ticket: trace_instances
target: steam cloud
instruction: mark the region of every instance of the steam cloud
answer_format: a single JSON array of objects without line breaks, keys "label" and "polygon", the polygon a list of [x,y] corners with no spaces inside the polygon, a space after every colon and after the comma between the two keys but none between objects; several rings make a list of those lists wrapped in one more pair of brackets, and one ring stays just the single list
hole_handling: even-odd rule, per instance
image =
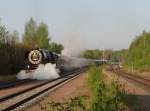
[{"label": "steam cloud", "polygon": [[20,79],[36,79],[40,80],[45,79],[54,79],[59,77],[58,71],[59,72],[57,68],[56,70],[56,64],[47,63],[46,65],[40,64],[37,69],[33,72],[29,73],[26,73],[25,70],[21,70],[17,75],[17,78]]}]

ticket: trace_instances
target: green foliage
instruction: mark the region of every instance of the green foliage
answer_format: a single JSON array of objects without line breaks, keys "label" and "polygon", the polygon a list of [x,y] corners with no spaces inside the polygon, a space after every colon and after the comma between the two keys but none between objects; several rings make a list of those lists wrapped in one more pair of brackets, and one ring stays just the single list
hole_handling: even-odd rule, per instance
[{"label": "green foliage", "polygon": [[9,32],[4,25],[0,24],[0,43],[3,44],[8,44],[9,40]]},{"label": "green foliage", "polygon": [[104,83],[104,74],[103,76],[101,68],[98,68],[94,66],[94,67],[91,68],[89,72],[88,82],[92,92],[92,103],[91,110],[94,111],[116,111],[120,109],[122,105],[121,101],[120,100],[120,96],[118,94],[118,90],[119,92],[117,85],[115,83],[107,84],[106,83],[105,81]]},{"label": "green foliage", "polygon": [[61,53],[61,52],[64,48],[62,45],[54,42],[52,42],[49,47],[49,50],[53,52],[55,52],[59,54]]},{"label": "green foliage", "polygon": [[38,27],[35,21],[34,21],[32,17],[26,24],[25,26],[25,30],[23,38],[23,42],[25,45],[25,46],[34,48],[37,47],[44,48],[48,48],[49,46],[49,40],[48,36],[49,34],[47,25],[43,23],[40,23],[40,24]]},{"label": "green foliage", "polygon": [[90,59],[100,59],[102,55],[102,51],[98,50],[85,50],[82,55],[84,57]]},{"label": "green foliage", "polygon": [[49,49],[49,50],[57,53],[61,53],[62,49],[63,51],[63,46],[60,44],[58,44],[54,42],[50,43],[51,38],[50,40],[49,36],[48,27],[45,23],[40,23],[38,26],[35,21],[31,18],[26,24],[25,26],[25,30],[23,40],[23,42],[26,47],[33,48],[40,48]]},{"label": "green foliage", "polygon": [[30,18],[30,19],[25,25],[25,29],[23,37],[23,42],[25,46],[30,47],[35,47],[36,43],[36,35],[37,27],[36,22],[32,19],[34,18]]},{"label": "green foliage", "polygon": [[63,48],[62,44],[52,43],[52,45],[49,43],[50,39],[48,36],[49,36],[48,28],[46,24],[42,23],[41,22],[38,26],[36,23],[33,19],[32,17],[25,25],[25,29],[22,40],[20,40],[23,43],[19,42],[19,36],[19,35],[17,31],[15,31],[12,33],[11,33],[7,30],[5,26],[0,23],[0,59],[0,70],[2,75],[7,74],[17,73],[23,66],[22,66],[24,62],[25,51],[30,49],[37,48],[52,49],[50,50],[57,52],[55,53],[60,53]]},{"label": "green foliage", "polygon": [[89,86],[90,86],[92,92],[94,93],[97,91],[95,91],[100,79],[102,80],[104,77],[103,78],[104,74],[103,76],[102,71],[99,67],[98,69],[94,64],[93,67],[92,65],[88,72],[88,81],[87,81]]},{"label": "green foliage", "polygon": [[125,60],[124,59],[124,55],[126,51],[125,49],[118,51],[113,50],[109,49],[107,49],[103,51],[101,50],[85,50],[82,55],[84,57],[90,59],[103,59],[101,58],[109,60],[110,61],[117,62]]},{"label": "green foliage", "polygon": [[36,43],[37,46],[41,48],[49,48],[49,42],[50,38],[48,38],[49,34],[47,25],[43,23],[39,23],[41,24],[37,27],[35,39]]},{"label": "green foliage", "polygon": [[123,89],[125,88],[120,85],[119,85],[117,81],[106,81],[104,74],[103,75],[102,70],[100,67],[92,66],[88,72],[87,84],[88,84],[91,94],[91,96],[79,96],[64,102],[49,102],[49,103],[45,105],[41,105],[41,110],[52,111],[123,111],[127,110],[126,104],[127,105],[132,105],[136,103],[136,99],[135,96],[129,95],[127,95],[126,91]]},{"label": "green foliage", "polygon": [[80,96],[78,97],[73,98],[68,101],[62,102],[63,103],[57,102],[50,102],[48,103],[48,107],[46,106],[41,106],[41,110],[46,111],[87,111],[86,105],[84,104],[86,99],[88,98],[85,96]]},{"label": "green foliage", "polygon": [[106,81],[106,80],[102,72],[102,69],[98,67],[94,66],[89,70],[88,83],[89,84],[92,94],[91,111],[119,111],[124,109],[125,107],[125,105],[127,105],[131,99],[129,99],[129,97],[125,91],[123,90],[125,89],[121,89],[116,81]]},{"label": "green foliage", "polygon": [[124,57],[126,53],[127,50],[125,49],[121,49],[123,50],[105,50],[104,53],[104,58],[112,62],[124,62]]},{"label": "green foliage", "polygon": [[15,31],[11,34],[5,27],[4,25],[0,25],[0,60],[1,58],[0,63],[0,68],[1,74],[7,74],[14,73],[19,71],[19,66],[20,68],[19,63],[20,65],[23,60],[23,56],[24,58],[23,54],[25,53],[23,53],[25,49],[19,44],[19,40],[18,33],[19,32]]},{"label": "green foliage", "polygon": [[16,31],[14,31],[12,35],[12,39],[11,40],[14,45],[18,43],[19,43],[19,33]]},{"label": "green foliage", "polygon": [[134,69],[132,70],[146,71],[150,71],[150,34],[149,32],[145,32],[145,31],[139,36],[135,38],[137,39],[134,39],[134,40],[131,44],[128,52],[126,57],[125,58],[126,60],[125,65],[129,66],[127,67]]}]

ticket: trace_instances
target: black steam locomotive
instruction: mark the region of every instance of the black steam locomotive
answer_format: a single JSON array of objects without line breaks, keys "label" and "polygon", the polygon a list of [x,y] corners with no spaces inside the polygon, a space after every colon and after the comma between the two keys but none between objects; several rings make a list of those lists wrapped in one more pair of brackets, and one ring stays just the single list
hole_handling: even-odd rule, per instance
[{"label": "black steam locomotive", "polygon": [[32,49],[34,50],[26,51],[25,56],[25,70],[31,72],[29,71],[35,70],[38,66],[40,64],[44,64],[49,63],[56,64],[57,67],[57,62],[59,58],[59,55],[53,52],[47,50],[41,49]]}]

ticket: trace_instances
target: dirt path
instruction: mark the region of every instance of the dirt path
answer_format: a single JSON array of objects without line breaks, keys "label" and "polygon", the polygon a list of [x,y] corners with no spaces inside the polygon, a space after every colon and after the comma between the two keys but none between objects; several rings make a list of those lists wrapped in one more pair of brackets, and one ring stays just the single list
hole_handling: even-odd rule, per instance
[{"label": "dirt path", "polygon": [[[143,88],[136,84],[131,82],[132,81],[129,81],[121,77],[118,78],[118,79],[120,83],[124,85],[126,91],[128,91],[128,92],[133,94],[137,96],[138,97],[138,101],[141,109],[140,111],[150,111],[150,92],[143,89]],[[104,73],[108,75],[111,79],[112,76],[113,78],[115,74],[111,72],[107,71],[104,71]]]},{"label": "dirt path", "polygon": [[51,95],[50,93],[48,97],[47,97],[38,104],[34,106],[27,110],[28,111],[41,111],[41,107],[39,106],[45,105],[49,102],[52,101],[57,102],[61,102],[70,98],[72,98],[78,95],[80,95],[87,94],[88,96],[88,91],[85,87],[86,73],[81,74],[80,76],[64,85],[51,93]]}]

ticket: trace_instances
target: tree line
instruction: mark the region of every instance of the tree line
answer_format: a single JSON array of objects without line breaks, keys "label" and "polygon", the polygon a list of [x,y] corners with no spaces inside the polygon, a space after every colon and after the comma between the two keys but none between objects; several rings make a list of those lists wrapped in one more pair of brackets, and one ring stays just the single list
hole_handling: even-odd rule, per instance
[{"label": "tree line", "polygon": [[[35,20],[32,18],[30,18],[30,20],[26,22],[23,35],[20,37],[18,31],[14,30],[16,31],[11,32],[7,29],[5,25],[3,25],[0,21],[0,72],[1,72],[0,74],[10,74],[17,73],[22,67],[24,61],[24,57],[25,51],[30,50],[36,48],[40,48],[55,52],[60,54],[64,47],[62,45],[52,41],[50,37],[49,36],[48,26],[44,23],[42,22],[39,24],[37,24]],[[21,38],[21,40],[19,39],[20,38]]]},{"label": "tree line", "polygon": [[141,34],[134,39],[131,44],[128,50],[127,52],[126,50],[125,62],[125,66],[132,70],[145,71],[150,71],[150,32],[143,31],[142,34]]},{"label": "tree line", "polygon": [[102,50],[97,49],[95,50],[87,50],[83,51],[81,55],[82,55],[82,57],[89,59],[104,59],[108,60],[112,62],[119,62],[123,61],[124,56],[124,52],[126,52],[126,50],[125,49],[121,50],[114,50],[110,49]]},{"label": "tree line", "polygon": [[143,31],[139,36],[135,37],[135,38],[131,43],[128,49],[124,49],[116,51],[114,50],[109,49],[105,50],[85,50],[82,54],[83,57],[90,59],[103,59],[103,58],[108,60],[112,62],[120,62],[126,67],[129,69],[137,71],[150,71],[150,32]]}]

